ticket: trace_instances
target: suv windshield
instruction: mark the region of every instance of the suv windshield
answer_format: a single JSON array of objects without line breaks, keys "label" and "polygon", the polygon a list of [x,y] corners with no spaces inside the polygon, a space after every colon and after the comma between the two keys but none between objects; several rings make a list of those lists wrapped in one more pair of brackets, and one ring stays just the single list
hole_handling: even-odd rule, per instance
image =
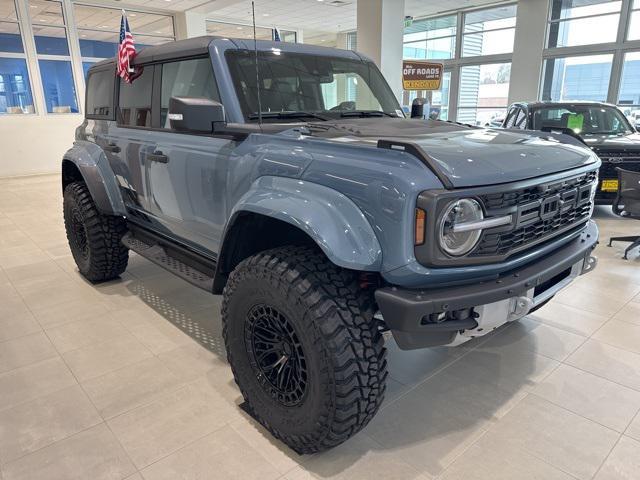
[{"label": "suv windshield", "polygon": [[552,106],[537,108],[533,114],[533,129],[538,130],[545,128],[568,128],[581,135],[605,134],[612,135],[627,134],[632,132],[631,127],[624,115],[614,107],[587,105],[566,105],[564,106]]},{"label": "suv windshield", "polygon": [[[377,68],[371,62],[335,57],[293,53],[273,49],[258,52],[258,64],[260,80],[260,99],[263,121],[281,122],[286,121],[319,121],[350,116],[404,116],[394,95]],[[247,121],[258,121],[257,83],[254,52],[249,50],[234,50],[227,52],[227,60],[235,87],[244,116]]]}]

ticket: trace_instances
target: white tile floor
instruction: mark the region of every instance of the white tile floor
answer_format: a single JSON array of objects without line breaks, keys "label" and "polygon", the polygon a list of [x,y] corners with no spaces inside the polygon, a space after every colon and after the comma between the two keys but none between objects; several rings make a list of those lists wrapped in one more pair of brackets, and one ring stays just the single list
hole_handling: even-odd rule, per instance
[{"label": "white tile floor", "polygon": [[[77,273],[67,248],[61,215],[61,195],[58,175],[0,180],[0,480],[75,479],[314,479],[560,479],[640,479],[640,260],[621,260],[624,244],[596,249],[600,262],[596,272],[581,278],[542,310],[480,341],[461,348],[402,352],[389,340],[390,387],[382,411],[362,433],[331,452],[302,458],[276,442],[238,408],[241,398],[225,361],[220,332],[219,299],[198,290],[134,255],[122,280],[98,286],[88,285]],[[599,207],[596,216],[603,239],[612,235],[640,233],[640,222],[622,221]]]}]

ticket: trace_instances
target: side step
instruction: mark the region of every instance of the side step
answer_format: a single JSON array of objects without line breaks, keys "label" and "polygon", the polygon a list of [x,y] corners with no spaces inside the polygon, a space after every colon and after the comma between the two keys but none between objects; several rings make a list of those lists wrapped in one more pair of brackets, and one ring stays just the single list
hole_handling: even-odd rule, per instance
[{"label": "side step", "polygon": [[149,244],[136,237],[129,231],[122,239],[122,243],[131,250],[172,273],[193,285],[209,292],[213,292],[213,277],[197,269],[170,255],[164,247],[158,244]]}]

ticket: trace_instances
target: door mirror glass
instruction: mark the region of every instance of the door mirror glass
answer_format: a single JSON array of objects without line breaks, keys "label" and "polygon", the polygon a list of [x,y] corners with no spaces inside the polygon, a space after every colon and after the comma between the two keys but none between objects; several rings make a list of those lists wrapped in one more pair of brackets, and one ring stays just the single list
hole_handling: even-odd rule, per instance
[{"label": "door mirror glass", "polygon": [[185,97],[170,97],[168,117],[172,129],[180,132],[211,133],[215,131],[216,125],[220,126],[225,123],[225,115],[224,106],[218,102],[207,98]]}]

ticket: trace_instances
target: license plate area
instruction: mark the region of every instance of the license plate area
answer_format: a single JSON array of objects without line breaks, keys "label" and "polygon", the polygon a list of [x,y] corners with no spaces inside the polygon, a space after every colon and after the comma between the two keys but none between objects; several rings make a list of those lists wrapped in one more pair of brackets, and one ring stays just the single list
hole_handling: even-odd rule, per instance
[{"label": "license plate area", "polygon": [[616,192],[618,189],[618,182],[617,178],[612,180],[602,180],[601,187],[601,191],[608,192]]}]

